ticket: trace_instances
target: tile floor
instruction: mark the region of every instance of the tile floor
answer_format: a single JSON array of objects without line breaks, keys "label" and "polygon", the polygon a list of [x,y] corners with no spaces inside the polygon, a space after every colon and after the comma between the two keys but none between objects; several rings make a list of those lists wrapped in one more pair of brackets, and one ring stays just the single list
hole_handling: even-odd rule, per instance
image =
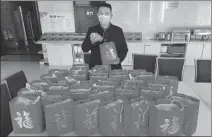
[{"label": "tile floor", "polygon": [[[72,66],[64,66],[62,67],[58,66],[54,66],[50,67],[45,65],[40,65],[38,61],[1,61],[1,78],[3,78],[11,74],[20,70],[23,70],[25,73],[28,80],[29,81],[39,79],[41,74],[43,74],[47,73],[49,69],[54,68],[62,68],[67,69],[65,68],[69,68]],[[193,82],[194,80],[195,74],[195,70],[193,66],[185,66],[184,71],[183,77],[183,81],[189,82]],[[133,67],[131,66],[123,66],[123,68],[130,69]]]}]

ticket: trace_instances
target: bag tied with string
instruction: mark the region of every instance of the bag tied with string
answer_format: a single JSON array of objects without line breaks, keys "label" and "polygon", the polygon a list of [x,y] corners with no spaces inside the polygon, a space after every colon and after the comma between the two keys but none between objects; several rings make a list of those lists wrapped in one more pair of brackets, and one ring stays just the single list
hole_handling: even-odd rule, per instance
[{"label": "bag tied with string", "polygon": [[199,110],[200,100],[191,96],[184,94],[176,93],[178,94],[173,94],[173,95],[166,98],[168,100],[177,100],[181,102],[184,106],[184,114],[183,129],[183,133],[186,135],[190,136],[194,134],[196,130],[197,126]]},{"label": "bag tied with string", "polygon": [[124,108],[123,104],[123,100],[122,99],[114,98],[104,104],[100,106],[99,111],[99,124],[100,128],[99,130],[102,136],[120,136],[122,135],[124,123],[123,118]]},{"label": "bag tied with string", "polygon": [[46,125],[46,129],[48,136],[59,136],[73,131],[74,129],[74,116],[73,111],[74,103],[72,99],[66,99],[56,102],[52,103],[45,106],[45,115]]},{"label": "bag tied with string", "polygon": [[79,136],[87,136],[92,135],[98,132],[99,126],[99,120],[98,122],[99,113],[98,109],[99,109],[100,100],[84,99],[86,100],[79,100],[75,102],[75,121],[76,131]]},{"label": "bag tied with string", "polygon": [[178,92],[178,88],[179,82],[178,78],[173,76],[158,76],[157,75],[156,80],[159,84],[160,81],[160,83],[169,85],[171,88],[173,93],[177,93]]},{"label": "bag tied with string", "polygon": [[145,98],[141,96],[141,97],[136,98],[129,100],[124,100],[124,130],[123,130],[125,135],[128,136],[139,136],[148,134],[149,121],[150,107],[151,107],[156,103],[154,102],[150,102],[144,99]]},{"label": "bag tied with string", "polygon": [[169,100],[159,99],[153,107],[151,107],[150,111],[149,130],[149,136],[181,136],[182,134],[183,125],[184,115],[184,107],[182,103],[180,101],[176,100]]},{"label": "bag tied with string", "polygon": [[41,100],[40,102],[41,97],[39,96],[35,97],[31,97],[31,99],[23,97],[15,97],[14,99],[9,102],[11,118],[12,123],[13,127],[13,132],[16,134],[39,134],[43,132],[44,128],[44,123],[45,123],[42,109],[41,104]]},{"label": "bag tied with string", "polygon": [[120,96],[120,97],[132,99],[133,98],[139,97],[139,89],[138,88],[134,88],[133,86],[133,88],[122,86],[118,87],[115,89],[115,95],[116,97]]}]

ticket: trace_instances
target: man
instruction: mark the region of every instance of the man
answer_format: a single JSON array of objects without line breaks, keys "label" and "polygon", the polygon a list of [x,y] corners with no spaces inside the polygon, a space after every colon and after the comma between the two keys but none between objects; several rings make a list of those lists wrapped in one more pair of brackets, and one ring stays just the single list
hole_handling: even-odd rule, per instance
[{"label": "man", "polygon": [[98,11],[97,15],[99,22],[99,24],[95,26],[89,28],[85,39],[83,43],[82,44],[82,48],[83,52],[87,52],[91,50],[91,56],[89,66],[90,69],[96,65],[102,65],[101,57],[100,52],[100,47],[102,43],[107,42],[114,42],[116,47],[117,52],[119,59],[114,61],[114,64],[111,65],[111,68],[114,69],[122,69],[121,63],[125,58],[127,54],[128,50],[128,49],[123,32],[123,31],[121,28],[110,23],[110,21],[112,17],[112,9],[111,5],[107,3],[104,3],[98,6]]}]

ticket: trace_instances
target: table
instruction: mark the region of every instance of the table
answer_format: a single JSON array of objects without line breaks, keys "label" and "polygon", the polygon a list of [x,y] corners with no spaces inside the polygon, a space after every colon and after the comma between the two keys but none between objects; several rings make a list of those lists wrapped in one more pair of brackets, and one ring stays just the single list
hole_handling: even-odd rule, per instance
[{"label": "table", "polygon": [[[208,108],[204,102],[194,90],[192,89],[195,87],[190,84],[189,84],[185,82],[181,82],[179,83],[178,92],[181,93],[186,94],[194,97],[200,99],[200,104],[198,120],[197,129],[193,136],[211,136],[211,109]],[[31,135],[27,134],[27,135],[20,134],[18,135],[13,133],[13,132],[8,136],[47,136],[47,134],[45,131],[41,134],[35,135]],[[64,135],[62,136],[76,136],[78,135],[74,132],[71,132]],[[96,133],[98,134],[92,135],[95,136],[100,136],[100,134]],[[195,85],[197,83],[193,84],[193,85]]]},{"label": "table", "polygon": [[191,82],[193,83],[187,83],[199,97],[204,101],[207,106],[211,109],[211,83],[197,83]]}]

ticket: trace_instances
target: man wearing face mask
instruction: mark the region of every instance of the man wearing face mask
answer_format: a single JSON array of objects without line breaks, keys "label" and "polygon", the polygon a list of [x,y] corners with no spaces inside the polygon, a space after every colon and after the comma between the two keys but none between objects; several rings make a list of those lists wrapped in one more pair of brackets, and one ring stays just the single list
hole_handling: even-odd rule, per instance
[{"label": "man wearing face mask", "polygon": [[112,9],[111,5],[107,3],[104,3],[98,6],[98,11],[97,15],[99,22],[99,24],[95,26],[89,28],[85,39],[82,44],[82,48],[83,52],[89,52],[91,49],[91,56],[89,66],[90,69],[96,65],[102,65],[102,64],[99,45],[101,44],[105,42],[114,42],[116,47],[116,49],[119,59],[115,60],[113,64],[111,66],[112,69],[122,69],[121,63],[125,58],[127,54],[128,50],[127,44],[125,39],[123,31],[121,28],[110,23],[110,21],[112,17]]}]

